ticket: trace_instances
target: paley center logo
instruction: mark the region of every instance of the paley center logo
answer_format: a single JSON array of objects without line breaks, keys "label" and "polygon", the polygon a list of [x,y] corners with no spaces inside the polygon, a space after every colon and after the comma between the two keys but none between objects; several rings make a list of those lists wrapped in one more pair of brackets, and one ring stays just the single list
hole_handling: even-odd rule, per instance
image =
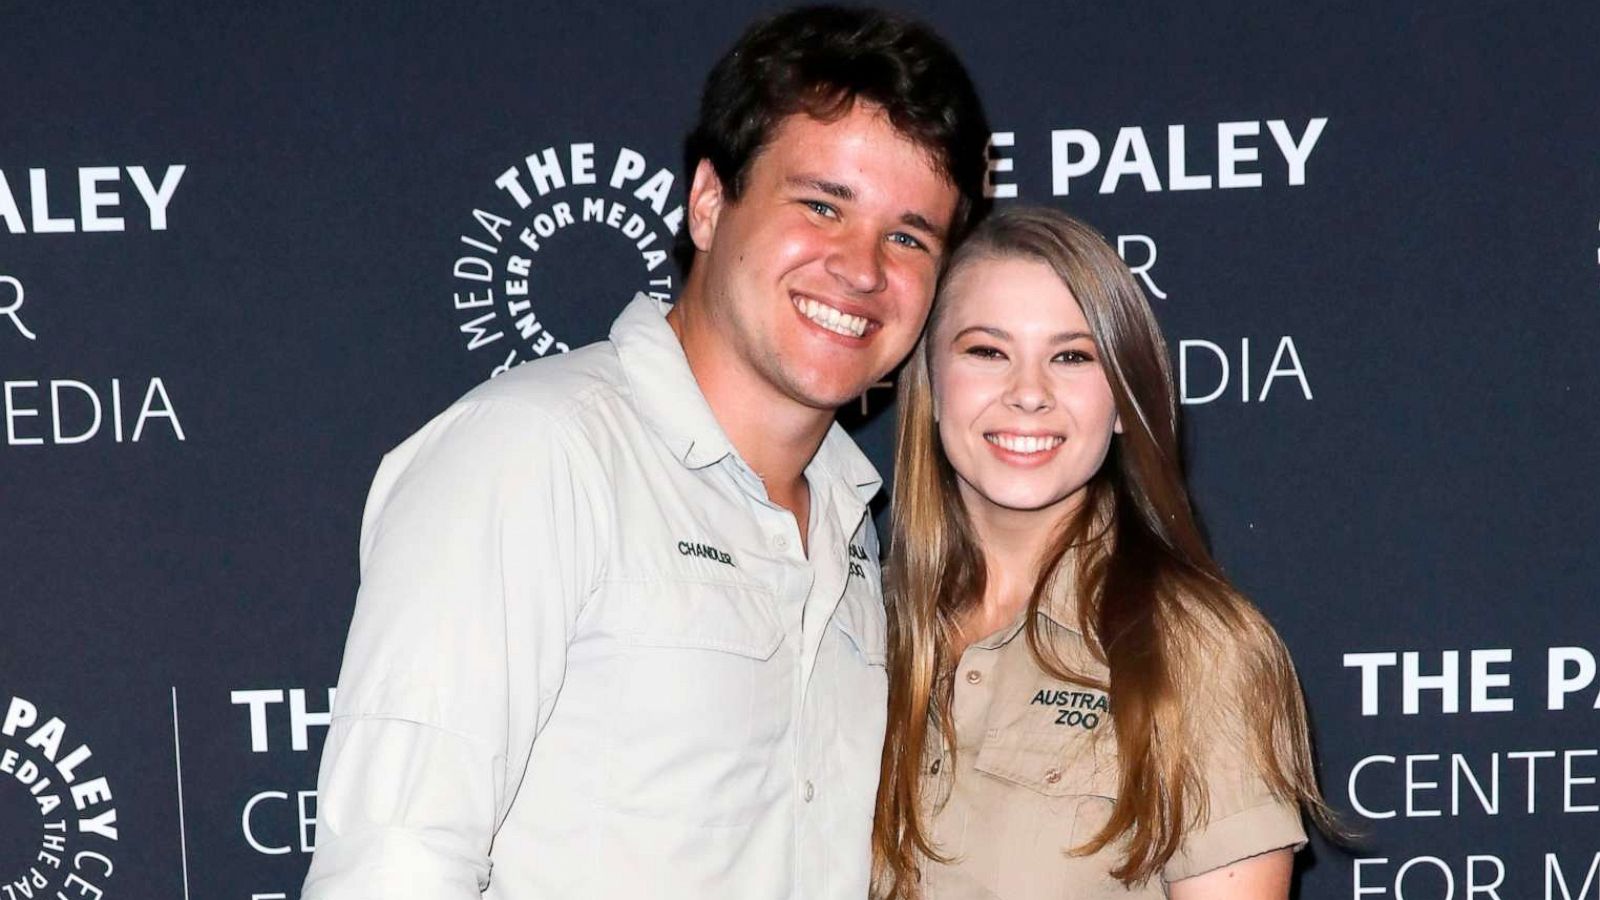
[{"label": "paley center logo", "polygon": [[112,895],[106,886],[116,869],[113,859],[119,835],[115,799],[108,778],[96,774],[95,754],[62,719],[21,696],[10,696],[0,723],[0,818],[0,893],[8,900],[16,898],[69,896],[98,897]]},{"label": "paley center logo", "polygon": [[[117,443],[136,443],[158,433],[180,442],[187,438],[162,377],[138,378],[125,386],[123,377],[87,381],[73,378],[6,378],[0,381],[0,417],[4,422],[4,444],[8,446],[67,445],[87,443],[99,437]],[[29,328],[22,315],[26,292],[19,278],[0,274],[0,332],[13,329],[17,339],[38,343],[39,335]]]},{"label": "paley center logo", "polygon": [[539,149],[493,177],[490,201],[471,210],[452,267],[451,303],[458,317],[457,328],[467,350],[485,357],[494,376],[516,365],[601,338],[616,312],[637,292],[671,300],[677,287],[671,247],[685,215],[682,203],[675,199],[675,176],[669,168],[655,165],[636,149],[578,142]]},{"label": "paley center logo", "polygon": [[[0,370],[0,418],[3,422],[4,446],[74,445],[97,440],[132,444],[155,437],[183,442],[187,437],[162,377],[119,378],[17,377]],[[70,240],[73,233],[124,232],[144,227],[153,232],[168,230],[168,210],[188,167],[169,164],[158,175],[142,166],[78,168],[75,178],[64,178],[40,167],[28,170],[25,207],[18,199],[20,189],[0,169],[0,223],[10,235],[52,235],[41,240]],[[41,298],[47,307],[58,299],[45,290],[33,291],[18,271],[0,272],[0,362],[16,358],[5,351],[11,346],[40,346],[44,328],[36,311]],[[73,192],[63,184],[76,187],[76,206],[61,203],[61,198]],[[124,174],[140,204],[125,198]]]}]

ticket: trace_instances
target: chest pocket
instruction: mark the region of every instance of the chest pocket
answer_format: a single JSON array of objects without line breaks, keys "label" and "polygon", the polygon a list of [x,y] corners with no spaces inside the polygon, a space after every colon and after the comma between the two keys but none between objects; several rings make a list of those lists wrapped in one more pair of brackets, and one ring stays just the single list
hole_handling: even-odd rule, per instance
[{"label": "chest pocket", "polygon": [[984,740],[974,765],[979,772],[1045,797],[1063,797],[1088,795],[1115,798],[1115,773],[1107,780],[1097,762],[1097,743],[1092,736],[1068,732],[1054,733],[1018,729],[997,731]]},{"label": "chest pocket", "polygon": [[[697,581],[674,581],[660,585],[662,597],[641,596],[629,607],[626,619],[617,625],[617,635],[627,644],[638,647],[711,650],[757,660],[769,660],[782,642],[783,630],[774,608],[773,598],[763,589],[723,582]],[[650,588],[640,586],[646,594]]]},{"label": "chest pocket", "polygon": [[791,726],[793,663],[774,597],[762,588],[739,583],[696,580],[669,580],[612,585],[605,631],[612,635],[615,659],[608,665],[609,695],[615,698],[603,727],[609,734],[608,805],[617,812],[719,825],[745,823],[770,802],[778,780],[768,777],[767,764]]},{"label": "chest pocket", "polygon": [[[1069,856],[1067,852],[1093,837],[1108,820],[1118,793],[1118,771],[1115,763],[1114,742],[1111,734],[1093,735],[1075,731],[1063,733],[1016,729],[998,731],[985,740],[974,763],[977,772],[994,780],[993,788],[1003,800],[998,808],[1006,821],[995,824],[1010,837],[1013,845],[1037,860],[1055,860],[1062,868],[1061,877],[1070,876],[1065,867],[1081,866],[1087,861]],[[1024,816],[1032,819],[1031,823],[1019,821]]]}]

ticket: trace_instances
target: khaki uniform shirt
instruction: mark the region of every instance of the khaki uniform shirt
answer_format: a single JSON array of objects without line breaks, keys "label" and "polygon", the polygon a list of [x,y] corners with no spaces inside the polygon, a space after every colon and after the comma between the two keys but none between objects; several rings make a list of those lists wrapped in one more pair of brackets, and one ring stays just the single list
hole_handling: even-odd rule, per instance
[{"label": "khaki uniform shirt", "polygon": [[[1159,876],[1130,890],[1108,874],[1124,859],[1121,840],[1090,856],[1074,856],[1067,852],[1091,839],[1108,820],[1118,789],[1119,768],[1114,734],[1115,714],[1103,692],[1055,679],[1042,670],[1030,652],[1020,617],[1011,627],[969,646],[954,673],[953,706],[957,746],[954,753],[932,741],[924,782],[933,842],[951,862],[922,861],[923,900],[1158,898],[1166,896],[1168,882],[1197,875],[1267,851],[1306,843],[1297,806],[1272,797],[1231,732],[1224,704],[1200,691],[1199,721],[1207,724],[1199,751],[1209,799],[1207,822],[1190,832]],[[1069,579],[1062,579],[1040,610],[1041,637],[1052,642],[1068,667],[1102,680],[1108,670],[1094,659],[1080,631]],[[1234,681],[1222,672],[1216,683]]]},{"label": "khaki uniform shirt", "polygon": [[793,514],[773,501],[717,423],[658,302],[640,295],[619,316],[607,341],[520,367],[474,390],[388,456],[376,477],[363,526],[361,584],[320,771],[315,851],[305,885],[305,900],[568,900],[572,898],[652,898],[656,900],[860,900],[868,890],[871,822],[886,715],[885,630],[876,536],[866,508],[880,477],[844,432],[835,425],[805,471],[811,494],[808,556]]}]

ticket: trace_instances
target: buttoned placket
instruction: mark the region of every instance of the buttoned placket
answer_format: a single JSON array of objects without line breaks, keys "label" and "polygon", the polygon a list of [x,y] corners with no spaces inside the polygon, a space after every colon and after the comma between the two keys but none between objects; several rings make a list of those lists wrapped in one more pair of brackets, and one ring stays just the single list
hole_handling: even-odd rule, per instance
[{"label": "buttoned placket", "polygon": [[853,493],[846,497],[827,487],[824,478],[811,479],[810,564],[814,579],[806,601],[802,631],[803,646],[799,688],[801,725],[796,742],[797,838],[797,859],[801,865],[796,880],[796,897],[812,896],[816,891],[806,882],[807,873],[826,859],[816,859],[816,847],[826,847],[826,833],[818,833],[828,822],[818,802],[829,787],[824,781],[823,747],[805,738],[832,733],[838,722],[824,726],[817,718],[840,715],[840,710],[804,701],[812,695],[812,679],[824,639],[849,581],[845,546],[865,509]]},{"label": "buttoned placket", "polygon": [[973,644],[965,650],[955,671],[952,689],[952,711],[958,734],[972,734],[975,725],[983,721],[991,704],[995,668],[1000,656],[999,648],[1005,646],[1003,641],[995,645]]},{"label": "buttoned placket", "polygon": [[[807,686],[819,643],[811,635],[822,623],[814,623],[813,598],[818,577],[817,554],[827,555],[830,529],[824,518],[829,512],[825,504],[818,502],[822,492],[812,485],[809,545],[801,542],[798,524],[792,512],[772,501],[760,477],[735,455],[728,459],[762,538],[774,593],[779,600],[779,612],[787,640],[798,638],[791,705],[792,738],[791,753],[796,862],[802,861],[808,813],[818,793],[814,770],[813,749],[806,739],[808,732]],[[803,864],[793,873],[795,897],[805,897]]]}]

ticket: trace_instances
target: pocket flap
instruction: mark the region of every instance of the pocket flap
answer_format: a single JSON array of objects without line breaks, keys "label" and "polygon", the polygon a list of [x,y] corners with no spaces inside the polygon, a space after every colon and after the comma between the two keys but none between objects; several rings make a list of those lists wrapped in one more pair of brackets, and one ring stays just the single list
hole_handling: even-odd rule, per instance
[{"label": "pocket flap", "polygon": [[628,586],[637,591],[616,631],[620,639],[637,646],[715,650],[763,660],[772,657],[785,636],[770,595],[761,590],[715,582],[676,582],[644,582]]},{"label": "pocket flap", "polygon": [[1102,748],[1098,754],[1095,739],[1079,734],[1065,734],[1020,730],[1002,730],[984,740],[974,764],[978,771],[1048,796],[1095,795],[1115,800],[1118,788],[1118,772],[1109,759],[1101,763],[1096,757],[1113,748]]}]

